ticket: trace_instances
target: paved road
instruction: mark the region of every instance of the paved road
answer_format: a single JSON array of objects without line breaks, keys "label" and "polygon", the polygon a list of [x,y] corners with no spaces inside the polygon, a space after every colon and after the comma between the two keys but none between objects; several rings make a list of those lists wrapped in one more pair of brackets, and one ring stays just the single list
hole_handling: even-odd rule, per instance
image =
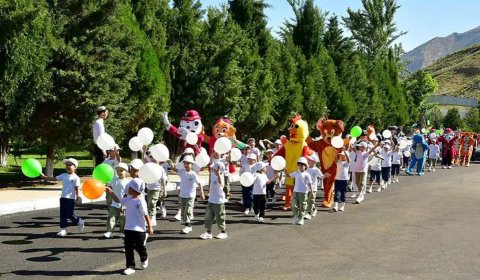
[{"label": "paved road", "polygon": [[[480,164],[468,168],[455,168],[451,170],[439,170],[433,174],[428,173],[422,177],[401,176],[399,184],[394,184],[384,192],[369,194],[362,205],[347,204],[345,213],[335,213],[325,210],[320,212],[315,219],[302,226],[290,225],[290,214],[276,209],[267,211],[266,223],[262,225],[253,223],[251,217],[242,216],[236,203],[228,203],[228,226],[229,239],[204,241],[196,238],[203,230],[203,220],[204,204],[197,208],[193,233],[187,236],[179,234],[180,223],[169,220],[160,221],[155,234],[149,241],[150,267],[144,271],[139,270],[130,278],[141,279],[152,276],[156,279],[407,279],[480,279],[480,246],[478,240],[480,229]],[[108,240],[100,239],[105,227],[106,211],[102,205],[90,205],[82,208],[77,213],[86,218],[87,223],[86,234],[76,234],[76,229],[72,229],[73,234],[61,239],[53,237],[58,230],[58,214],[56,210],[47,210],[0,217],[0,236],[1,244],[0,279],[10,279],[31,276],[38,278],[58,278],[70,276],[85,279],[111,279],[118,277],[124,266],[124,256],[121,252],[122,240],[117,238]],[[172,214],[174,197],[169,197],[169,206]]]}]

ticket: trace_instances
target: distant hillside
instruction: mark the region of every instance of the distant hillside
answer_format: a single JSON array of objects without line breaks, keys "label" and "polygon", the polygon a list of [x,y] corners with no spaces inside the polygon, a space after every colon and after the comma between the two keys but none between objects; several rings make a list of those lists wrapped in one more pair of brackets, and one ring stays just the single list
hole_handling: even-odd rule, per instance
[{"label": "distant hillside", "polygon": [[447,94],[452,96],[470,98],[480,98],[480,43],[466,48],[438,60],[424,70],[433,76],[439,83],[439,94]]},{"label": "distant hillside", "polygon": [[464,33],[454,33],[446,37],[437,37],[404,54],[401,60],[408,61],[413,61],[407,67],[408,71],[414,72],[430,65],[435,61],[443,57],[456,51],[472,45],[480,43],[480,26]]}]

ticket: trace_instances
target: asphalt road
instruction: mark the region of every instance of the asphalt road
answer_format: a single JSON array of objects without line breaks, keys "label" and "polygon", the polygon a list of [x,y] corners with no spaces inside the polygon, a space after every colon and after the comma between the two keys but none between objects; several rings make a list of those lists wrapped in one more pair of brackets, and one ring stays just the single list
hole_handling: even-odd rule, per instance
[{"label": "asphalt road", "polygon": [[[255,224],[251,216],[241,216],[239,204],[234,201],[228,204],[228,240],[200,240],[197,236],[204,231],[203,224],[204,203],[195,209],[194,231],[188,235],[179,235],[180,222],[173,221],[175,197],[168,197],[169,215],[167,220],[159,220],[155,235],[150,238],[147,247],[150,257],[150,265],[145,271],[139,270],[129,278],[142,279],[148,277],[154,279],[480,279],[480,254],[478,238],[480,231],[480,165],[472,164],[471,168],[457,168],[429,173],[422,177],[414,176],[401,176],[399,184],[393,184],[385,192],[369,194],[361,205],[354,205],[350,198],[344,213],[335,213],[322,208],[315,219],[302,226],[290,225],[291,213],[272,208],[266,212],[265,224]],[[78,235],[76,228],[71,229],[71,234],[63,238],[53,237],[58,230],[58,210],[46,210],[0,217],[0,236],[1,244],[0,279],[17,279],[22,277],[49,278],[59,278],[71,276],[84,279],[113,279],[119,276],[125,264],[121,238],[105,240],[101,236],[105,229],[106,210],[102,204],[82,206],[77,213],[86,220],[86,232]],[[234,187],[235,199],[239,198],[239,187]],[[214,227],[214,234],[219,232]]]}]

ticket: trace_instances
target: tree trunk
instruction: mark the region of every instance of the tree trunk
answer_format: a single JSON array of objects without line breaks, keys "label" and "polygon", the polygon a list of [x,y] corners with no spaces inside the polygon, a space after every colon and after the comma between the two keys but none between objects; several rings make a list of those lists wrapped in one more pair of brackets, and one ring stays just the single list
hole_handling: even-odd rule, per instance
[{"label": "tree trunk", "polygon": [[7,162],[8,148],[8,139],[6,142],[4,138],[1,138],[0,143],[0,167],[5,167],[9,164]]},{"label": "tree trunk", "polygon": [[52,177],[53,175],[54,168],[55,152],[55,146],[48,146],[47,150],[46,169],[46,175]]}]

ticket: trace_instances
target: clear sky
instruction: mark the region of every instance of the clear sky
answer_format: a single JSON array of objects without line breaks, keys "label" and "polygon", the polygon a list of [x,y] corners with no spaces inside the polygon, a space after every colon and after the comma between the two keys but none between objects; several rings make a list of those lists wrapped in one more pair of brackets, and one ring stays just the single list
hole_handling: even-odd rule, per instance
[{"label": "clear sky", "polygon": [[[396,0],[401,7],[396,14],[396,22],[399,30],[409,32],[399,39],[406,52],[429,40],[435,37],[443,37],[455,32],[461,33],[480,26],[480,0]],[[287,1],[288,0],[265,0],[271,7],[265,11],[269,21],[269,25],[273,32],[277,32],[285,20],[293,17],[293,13]],[[317,6],[324,11],[341,16],[346,16],[347,7],[349,7],[355,10],[361,8],[361,0],[314,0]],[[200,0],[204,7],[211,6],[217,6],[228,1],[226,0]]]}]

